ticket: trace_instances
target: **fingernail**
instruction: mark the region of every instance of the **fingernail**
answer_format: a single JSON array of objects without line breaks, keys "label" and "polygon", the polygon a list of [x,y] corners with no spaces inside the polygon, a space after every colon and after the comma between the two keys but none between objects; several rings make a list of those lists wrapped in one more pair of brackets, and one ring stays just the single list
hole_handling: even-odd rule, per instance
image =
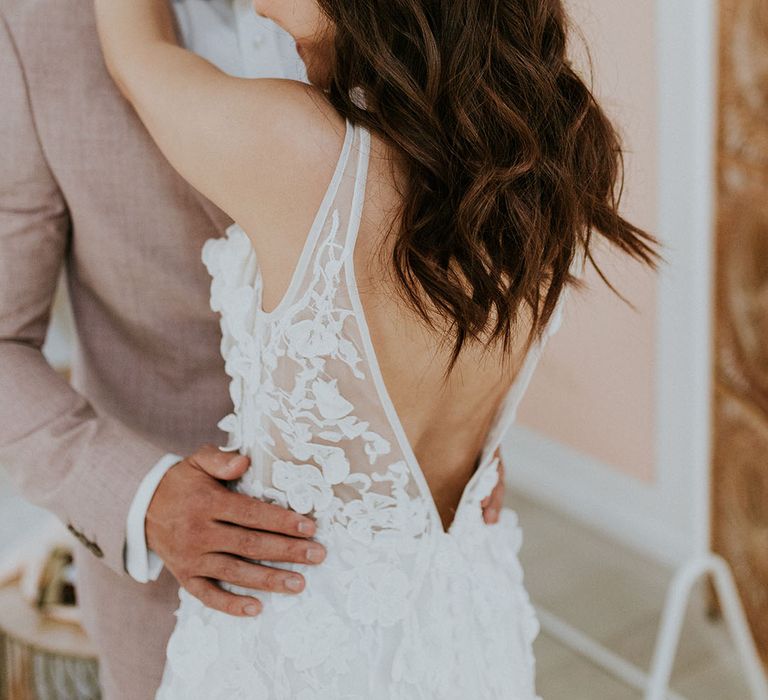
[{"label": "fingernail", "polygon": [[258,605],[253,604],[249,604],[244,607],[244,612],[249,615],[258,615],[260,610]]},{"label": "fingernail", "polygon": [[318,562],[322,561],[324,555],[322,549],[314,547],[307,548],[306,559],[311,562]]},{"label": "fingernail", "polygon": [[288,589],[295,591],[299,591],[302,587],[302,580],[296,577],[290,577],[286,579],[285,584]]},{"label": "fingernail", "polygon": [[314,534],[315,526],[313,522],[305,520],[298,523],[298,531],[303,534],[308,535]]},{"label": "fingernail", "polygon": [[243,455],[239,455],[234,457],[228,461],[227,466],[228,469],[233,469],[242,464],[241,460],[245,457]]}]

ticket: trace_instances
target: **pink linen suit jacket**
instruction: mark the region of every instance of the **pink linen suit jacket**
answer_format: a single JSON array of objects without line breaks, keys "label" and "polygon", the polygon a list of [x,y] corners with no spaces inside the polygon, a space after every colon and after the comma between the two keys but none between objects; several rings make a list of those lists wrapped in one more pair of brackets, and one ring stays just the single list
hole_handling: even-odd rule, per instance
[{"label": "pink linen suit jacket", "polygon": [[[204,443],[225,444],[216,422],[232,409],[221,355],[218,318],[209,307],[210,279],[199,255],[206,239],[220,235],[231,221],[189,186],[169,166],[107,74],[99,48],[91,0],[0,0],[0,462],[28,500],[53,512],[76,536],[77,591],[86,629],[100,652],[100,676],[106,700],[150,700],[159,684],[178,603],[178,583],[165,568],[157,581],[140,585],[123,568],[127,511],[143,476],[167,451],[186,455]],[[64,269],[78,334],[70,386],[46,362],[41,352],[60,270]]]}]

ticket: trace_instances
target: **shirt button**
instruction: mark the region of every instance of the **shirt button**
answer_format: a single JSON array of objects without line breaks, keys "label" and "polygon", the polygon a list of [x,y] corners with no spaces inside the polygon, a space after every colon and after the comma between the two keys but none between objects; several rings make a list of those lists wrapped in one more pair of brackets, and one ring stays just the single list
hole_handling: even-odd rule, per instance
[{"label": "shirt button", "polygon": [[263,35],[255,35],[253,38],[252,42],[255,46],[259,47],[264,43],[264,39]]}]

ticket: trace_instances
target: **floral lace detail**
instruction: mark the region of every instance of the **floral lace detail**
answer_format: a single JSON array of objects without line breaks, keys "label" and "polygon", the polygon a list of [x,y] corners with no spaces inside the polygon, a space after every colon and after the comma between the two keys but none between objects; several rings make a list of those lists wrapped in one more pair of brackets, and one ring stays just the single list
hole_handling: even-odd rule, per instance
[{"label": "floral lace detail", "polygon": [[[250,455],[251,467],[231,487],[237,491],[311,515],[318,523],[317,539],[325,544],[329,554],[320,566],[278,564],[304,574],[307,588],[297,596],[266,593],[222,582],[223,589],[262,599],[264,611],[255,618],[234,617],[206,607],[182,587],[176,625],[167,649],[168,660],[157,700],[259,697],[280,700],[456,700],[468,698],[535,700],[533,642],[540,628],[525,588],[518,555],[522,534],[514,512],[503,508],[498,525],[485,526],[480,503],[498,483],[497,459],[484,459],[464,492],[449,532],[444,532],[430,493],[401,431],[384,406],[365,322],[356,311],[357,301],[344,273],[353,252],[367,162],[367,132],[348,123],[344,149],[326,199],[329,205],[310,234],[285,299],[273,313],[263,312],[261,275],[250,239],[237,224],[204,245],[203,260],[211,275],[211,308],[221,314],[222,350],[234,410],[218,424],[230,436],[225,449]],[[489,456],[513,415],[536,361],[524,364],[526,376],[510,392],[492,427],[485,453]],[[358,144],[357,168],[348,166],[352,140]]]},{"label": "floral lace detail", "polygon": [[[262,285],[251,243],[239,225],[228,228],[225,238],[207,241],[202,257],[212,277],[211,307],[221,313],[222,348],[234,411],[222,419],[218,426],[229,433],[227,449],[262,455],[237,484],[242,492],[314,516],[322,529],[332,523],[348,527],[355,538],[368,544],[375,536],[397,533],[415,537],[428,529],[427,510],[403,459],[390,460],[393,442],[356,415],[355,405],[342,394],[337,376],[330,377],[326,367],[333,362],[335,374],[346,367],[345,385],[361,383],[363,393],[367,387],[361,350],[344,328],[355,324],[354,312],[338,301],[344,247],[338,243],[339,212],[332,212],[330,229],[317,247],[311,279],[303,293],[275,319],[261,312]],[[358,471],[351,469],[350,454],[371,469]],[[237,268],[243,274],[231,274]]]}]

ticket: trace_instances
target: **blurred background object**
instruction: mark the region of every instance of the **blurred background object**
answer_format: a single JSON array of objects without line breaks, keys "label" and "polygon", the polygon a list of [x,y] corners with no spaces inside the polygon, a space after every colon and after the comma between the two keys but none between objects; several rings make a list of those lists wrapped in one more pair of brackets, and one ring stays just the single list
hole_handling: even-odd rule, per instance
[{"label": "blurred background object", "polygon": [[80,624],[80,615],[76,603],[76,574],[73,564],[71,535],[57,519],[50,519],[17,540],[14,548],[6,550],[0,561],[0,698],[11,700],[97,700],[100,696],[97,655]]},{"label": "blurred background object", "polygon": [[768,661],[768,453],[768,4],[763,0],[721,0],[718,155],[717,179],[718,211],[716,230],[715,369],[713,440],[713,547],[731,562],[764,661]]}]

